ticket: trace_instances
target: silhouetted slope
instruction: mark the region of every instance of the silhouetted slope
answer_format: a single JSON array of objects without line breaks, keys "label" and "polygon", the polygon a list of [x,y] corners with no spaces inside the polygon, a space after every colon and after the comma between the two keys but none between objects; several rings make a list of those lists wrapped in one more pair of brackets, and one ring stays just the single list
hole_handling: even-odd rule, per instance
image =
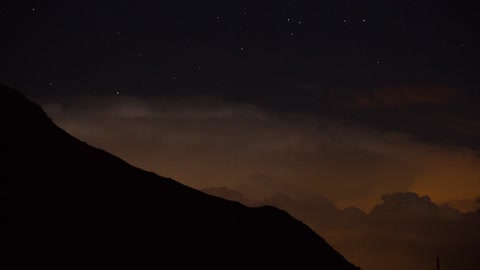
[{"label": "silhouetted slope", "polygon": [[18,263],[40,266],[69,268],[73,266],[104,267],[136,267],[151,265],[155,267],[178,268],[182,269],[188,266],[204,269],[357,269],[334,250],[308,227],[285,212],[272,207],[248,208],[238,203],[211,196],[190,188],[172,180],[139,169],[104,151],[92,147],[76,139],[54,125],[39,106],[27,100],[22,94],[6,87],[0,87],[0,108],[2,160],[2,204],[7,206],[2,219],[19,232],[15,241],[21,248],[22,259]]}]

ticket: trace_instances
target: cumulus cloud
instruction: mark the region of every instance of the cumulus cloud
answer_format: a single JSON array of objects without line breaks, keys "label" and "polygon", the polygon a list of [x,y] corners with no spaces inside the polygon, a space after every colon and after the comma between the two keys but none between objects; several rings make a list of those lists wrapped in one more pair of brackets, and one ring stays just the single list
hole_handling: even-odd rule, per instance
[{"label": "cumulus cloud", "polygon": [[412,217],[419,219],[434,217],[438,217],[440,212],[440,208],[436,204],[432,203],[430,197],[426,196],[419,197],[416,193],[408,192],[404,193],[387,194],[382,196],[383,204],[378,205],[372,210],[371,214],[378,216],[385,216],[394,217],[398,216],[405,217],[405,216]]},{"label": "cumulus cloud", "polygon": [[159,97],[139,98],[114,96],[110,97],[81,97],[65,99],[53,99],[41,101],[49,116],[60,126],[73,135],[95,146],[106,150],[141,168],[169,177],[196,188],[223,186],[233,187],[256,199],[264,198],[278,192],[305,197],[321,194],[340,207],[354,205],[368,212],[377,203],[382,194],[403,191],[411,191],[430,195],[434,203],[475,198],[480,187],[480,159],[468,150],[444,145],[434,145],[416,141],[407,134],[382,131],[331,118],[315,118],[300,114],[278,114],[257,106],[226,101],[209,97],[163,98]]}]

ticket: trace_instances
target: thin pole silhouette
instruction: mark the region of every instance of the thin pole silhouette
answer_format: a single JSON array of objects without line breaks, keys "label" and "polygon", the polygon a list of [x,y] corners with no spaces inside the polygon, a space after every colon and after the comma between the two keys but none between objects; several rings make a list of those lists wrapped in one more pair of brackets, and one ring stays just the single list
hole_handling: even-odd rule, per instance
[{"label": "thin pole silhouette", "polygon": [[436,258],[437,270],[440,270],[440,261],[439,257]]}]

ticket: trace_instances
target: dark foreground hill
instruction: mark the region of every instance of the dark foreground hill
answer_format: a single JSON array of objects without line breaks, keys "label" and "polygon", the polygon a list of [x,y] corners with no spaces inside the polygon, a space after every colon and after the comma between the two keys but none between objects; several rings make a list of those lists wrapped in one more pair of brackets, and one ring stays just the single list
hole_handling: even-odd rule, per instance
[{"label": "dark foreground hill", "polygon": [[57,268],[87,267],[130,268],[135,269],[149,267],[172,269],[308,269],[351,270],[358,268],[348,262],[307,226],[282,211],[272,207],[249,208],[238,203],[211,196],[183,185],[177,182],[134,167],[106,152],[90,146],[74,138],[59,128],[50,120],[39,106],[29,101],[17,91],[0,86],[0,117],[1,167],[2,224],[9,226],[14,237],[15,252],[20,256],[16,264],[20,266],[25,264]]}]

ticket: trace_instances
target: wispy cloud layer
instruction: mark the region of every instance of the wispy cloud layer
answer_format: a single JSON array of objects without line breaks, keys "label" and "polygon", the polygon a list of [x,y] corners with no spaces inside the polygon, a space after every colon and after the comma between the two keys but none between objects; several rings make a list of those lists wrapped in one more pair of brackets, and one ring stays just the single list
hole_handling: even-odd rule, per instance
[{"label": "wispy cloud layer", "polygon": [[400,107],[416,105],[437,105],[449,103],[458,97],[458,93],[452,89],[439,86],[402,86],[404,87],[386,88],[374,91],[371,95],[360,95],[356,97],[355,105],[362,108],[383,108]]}]

